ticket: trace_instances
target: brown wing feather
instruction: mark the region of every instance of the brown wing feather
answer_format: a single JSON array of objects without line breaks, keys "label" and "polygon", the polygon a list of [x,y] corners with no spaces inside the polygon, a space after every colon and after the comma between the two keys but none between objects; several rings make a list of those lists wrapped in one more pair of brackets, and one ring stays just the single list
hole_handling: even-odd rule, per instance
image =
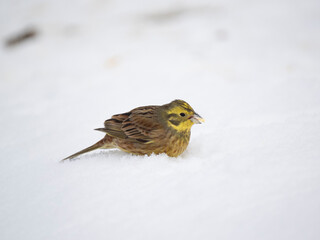
[{"label": "brown wing feather", "polygon": [[105,121],[105,129],[108,134],[115,137],[123,138],[127,138],[138,141],[143,143],[147,143],[151,141],[154,137],[158,137],[161,132],[162,126],[158,122],[155,109],[156,110],[157,106],[149,106],[145,107],[140,107],[133,110],[129,112],[112,116],[112,118]]},{"label": "brown wing feather", "polygon": [[121,130],[123,121],[125,121],[131,113],[132,112],[126,112],[128,113],[119,114],[112,116],[112,118],[105,121],[104,123],[105,129],[104,127],[104,132],[105,132],[109,135],[113,136],[114,137],[123,138],[123,139],[127,138],[127,135]]},{"label": "brown wing feather", "polygon": [[157,114],[156,110],[159,106],[148,106],[146,107],[140,107],[135,109],[131,111],[131,115],[123,123],[122,129],[128,137],[134,139],[138,141],[147,143],[153,140],[153,138],[158,136],[161,131],[162,127],[159,123],[157,118]]}]

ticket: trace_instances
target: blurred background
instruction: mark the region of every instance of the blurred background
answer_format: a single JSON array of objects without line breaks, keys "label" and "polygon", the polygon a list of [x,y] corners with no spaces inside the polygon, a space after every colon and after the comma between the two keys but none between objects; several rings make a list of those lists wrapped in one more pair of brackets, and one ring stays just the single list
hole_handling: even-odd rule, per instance
[{"label": "blurred background", "polygon": [[[299,1],[205,0],[84,0],[78,1],[0,0],[0,123],[1,137],[0,184],[0,239],[129,239],[320,239],[320,161],[320,2],[316,0]],[[189,149],[175,161],[164,156],[138,157],[114,151],[97,151],[75,162],[58,164],[59,160],[99,140],[102,134],[91,130],[102,126],[104,121],[116,113],[125,112],[137,106],[165,104],[175,99],[184,99],[207,121],[202,126],[194,126]]]}]

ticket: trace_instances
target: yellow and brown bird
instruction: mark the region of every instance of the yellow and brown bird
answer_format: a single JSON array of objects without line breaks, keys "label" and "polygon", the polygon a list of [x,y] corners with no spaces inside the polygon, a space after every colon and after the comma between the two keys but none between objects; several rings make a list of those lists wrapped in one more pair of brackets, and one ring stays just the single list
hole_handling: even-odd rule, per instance
[{"label": "yellow and brown bird", "polygon": [[160,106],[149,106],[139,107],[125,113],[115,115],[104,122],[104,128],[94,129],[106,133],[105,137],[93,145],[62,160],[75,158],[80,155],[96,149],[108,149],[117,148],[126,152],[138,155],[147,155],[165,153],[171,157],[177,157],[187,148],[190,138],[190,131],[193,124],[199,124],[204,121],[193,109],[188,103],[182,100],[175,100],[170,103]]}]

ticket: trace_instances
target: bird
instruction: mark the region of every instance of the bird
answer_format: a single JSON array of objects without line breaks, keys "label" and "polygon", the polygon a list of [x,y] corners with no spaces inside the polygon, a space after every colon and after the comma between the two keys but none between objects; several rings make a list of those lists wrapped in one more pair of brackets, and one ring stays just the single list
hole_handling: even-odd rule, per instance
[{"label": "bird", "polygon": [[105,127],[94,129],[105,133],[104,138],[91,146],[80,151],[65,158],[60,161],[70,160],[88,152],[98,149],[119,149],[125,152],[137,155],[147,155],[164,153],[171,157],[177,157],[185,151],[189,143],[191,132],[191,127],[195,124],[200,124],[205,121],[200,115],[196,113],[190,105],[186,101],[177,99],[167,104],[161,105],[154,105],[138,107],[128,112],[114,115],[103,123]]}]

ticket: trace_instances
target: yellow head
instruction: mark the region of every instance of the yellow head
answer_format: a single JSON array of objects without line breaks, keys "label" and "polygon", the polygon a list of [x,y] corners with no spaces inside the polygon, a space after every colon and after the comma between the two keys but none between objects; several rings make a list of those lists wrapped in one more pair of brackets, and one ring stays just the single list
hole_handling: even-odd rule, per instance
[{"label": "yellow head", "polygon": [[182,100],[175,100],[170,103],[166,105],[164,105],[165,109],[165,113],[164,118],[168,126],[174,129],[179,132],[191,131],[190,130],[193,124],[199,124],[205,121],[204,120],[204,119],[199,116],[188,103]]}]

